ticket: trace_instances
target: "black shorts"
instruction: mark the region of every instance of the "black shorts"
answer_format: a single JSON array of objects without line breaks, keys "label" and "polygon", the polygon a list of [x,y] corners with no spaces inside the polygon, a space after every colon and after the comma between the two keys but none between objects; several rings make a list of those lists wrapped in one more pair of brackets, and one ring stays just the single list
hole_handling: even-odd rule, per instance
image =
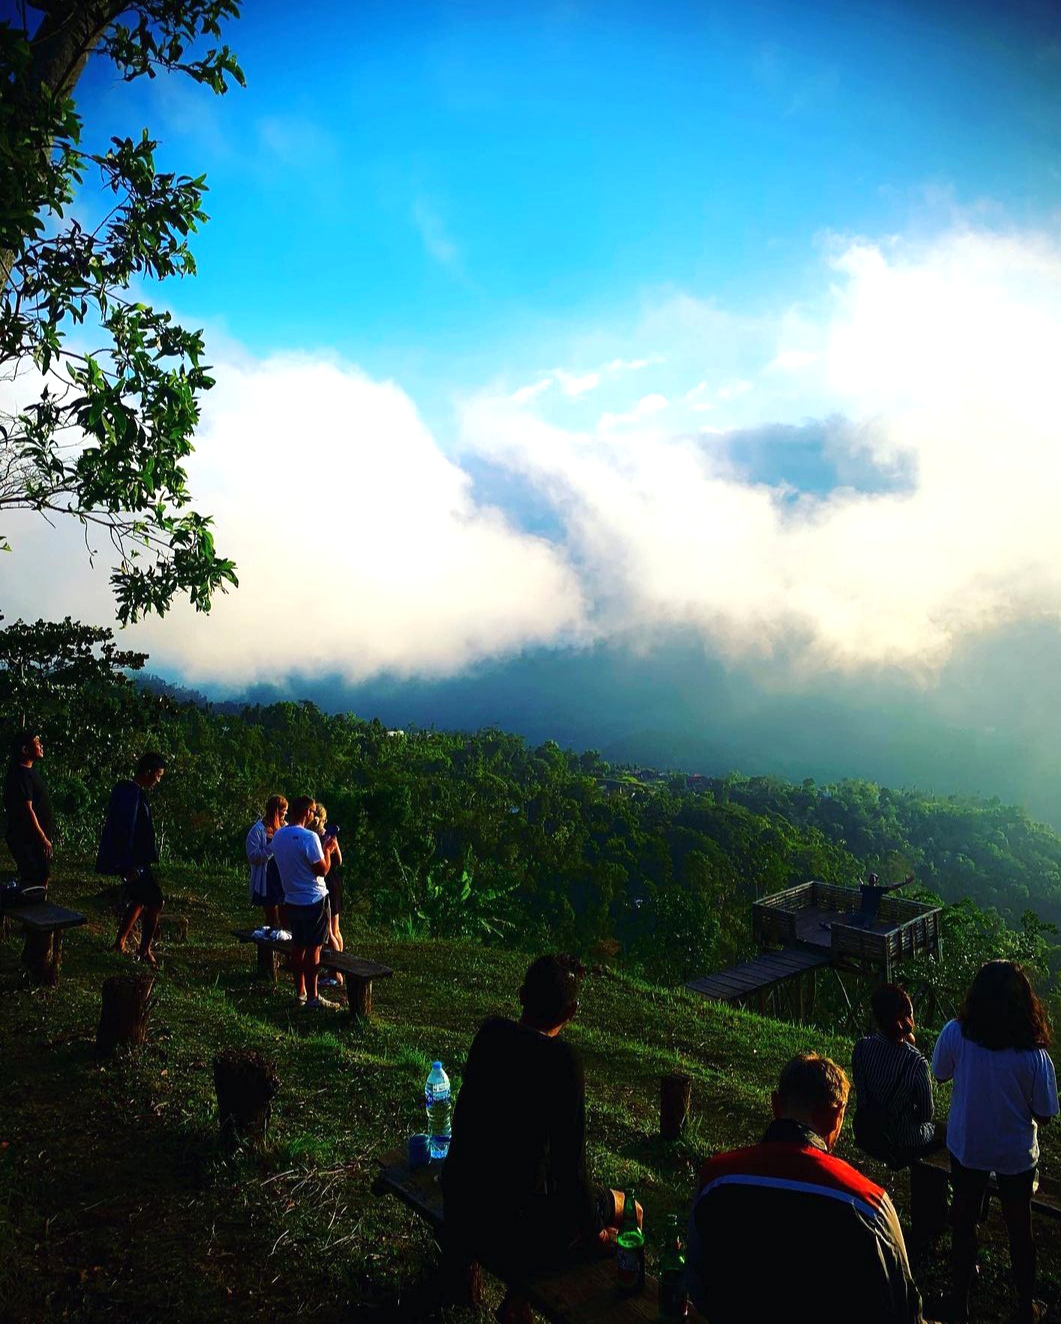
[{"label": "black shorts", "polygon": [[343,883],[341,877],[333,879],[328,875],[326,881],[331,916],[337,917],[341,914],[343,899]]},{"label": "black shorts", "polygon": [[[971,1198],[981,1197],[987,1189],[991,1176],[990,1172],[964,1167],[951,1152],[950,1156],[952,1185],[956,1199],[961,1194],[966,1194]],[[1036,1166],[1023,1172],[1015,1174],[995,1174],[1001,1199],[1012,1201],[1030,1201],[1038,1185],[1038,1171]]]},{"label": "black shorts", "polygon": [[144,866],[139,871],[136,878],[131,882],[125,882],[124,898],[126,905],[138,905],[150,908],[160,909],[165,905],[163,894],[152,869],[148,866]]},{"label": "black shorts", "polygon": [[5,838],[9,850],[15,862],[20,882],[24,886],[42,886],[47,884],[50,874],[51,862],[46,856],[38,838],[31,841],[10,836]]},{"label": "black shorts", "polygon": [[292,935],[292,940],[295,946],[307,948],[323,947],[328,931],[328,900],[324,898],[309,905],[295,905],[287,903],[285,913],[285,922]]}]

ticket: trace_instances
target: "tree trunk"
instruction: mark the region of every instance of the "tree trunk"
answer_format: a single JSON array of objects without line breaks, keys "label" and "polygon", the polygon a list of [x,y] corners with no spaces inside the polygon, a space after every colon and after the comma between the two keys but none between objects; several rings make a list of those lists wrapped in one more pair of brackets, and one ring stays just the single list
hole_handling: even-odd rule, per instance
[{"label": "tree trunk", "polygon": [[54,986],[58,983],[62,956],[62,929],[46,931],[27,930],[22,958],[23,964],[33,981],[37,984],[47,986]]},{"label": "tree trunk", "polygon": [[691,1078],[678,1072],[661,1076],[660,1113],[660,1134],[662,1138],[669,1141],[677,1139],[681,1134],[688,1116],[691,1100]]},{"label": "tree trunk", "polygon": [[225,1050],[215,1056],[213,1066],[222,1142],[229,1148],[236,1148],[241,1142],[259,1150],[265,1143],[271,1108],[271,1103],[279,1084],[274,1063],[255,1051]]},{"label": "tree trunk", "polygon": [[110,1056],[118,1045],[127,1044],[134,1047],[142,1044],[146,1037],[151,1005],[150,997],[154,981],[152,975],[122,976],[109,977],[103,983],[101,1012],[96,1041],[96,1056],[103,1057]]},{"label": "tree trunk", "polygon": [[[43,89],[60,98],[70,96],[85,66],[88,56],[109,26],[126,6],[123,0],[55,0],[48,8],[30,41],[31,63],[26,79],[14,92],[15,126],[25,128],[27,117],[31,117]],[[6,288],[11,276],[15,251],[0,251],[0,291]]]}]

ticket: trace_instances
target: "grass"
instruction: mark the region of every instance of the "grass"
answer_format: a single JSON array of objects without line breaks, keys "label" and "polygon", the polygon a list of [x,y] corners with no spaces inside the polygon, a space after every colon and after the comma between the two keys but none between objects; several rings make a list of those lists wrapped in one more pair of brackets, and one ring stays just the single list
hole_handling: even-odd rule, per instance
[{"label": "grass", "polygon": [[[165,945],[148,1041],[142,1050],[100,1066],[92,1056],[101,982],[133,966],[107,950],[116,922],[93,874],[65,868],[52,883],[53,898],[85,911],[89,923],[66,934],[63,978],[57,989],[35,989],[21,982],[16,937],[0,945],[0,1243],[0,1317],[12,1324],[43,1318],[74,1321],[271,1321],[286,1315],[315,1321],[386,1320],[392,1302],[430,1272],[438,1255],[425,1228],[395,1201],[370,1194],[376,1159],[422,1127],[422,1085],[432,1059],[440,1056],[457,1085],[475,1026],[488,1014],[512,1011],[526,956],[469,943],[400,939],[345,923],[348,950],[388,963],[396,974],[374,988],[375,1015],[368,1025],[301,1012],[286,982],[272,989],[255,981],[253,953],[228,933],[248,917],[243,876],[168,869],[169,911],[189,916],[189,940]],[[646,1207],[649,1233],[669,1211],[685,1214],[701,1160],[710,1151],[748,1143],[763,1130],[770,1087],[793,1052],[813,1048],[848,1063],[851,1040],[761,1018],[613,974],[587,980],[579,1018],[566,1032],[586,1059],[590,1166],[599,1182],[636,1187]],[[211,1062],[225,1046],[257,1049],[275,1060],[280,1078],[267,1154],[227,1156],[218,1144]],[[658,1140],[659,1075],[681,1069],[693,1079],[693,1110],[687,1133],[674,1145]],[[980,1320],[1008,1318],[1008,1267],[997,1214],[992,1215],[983,1262]],[[1039,1225],[1042,1295],[1057,1307],[1061,1294],[1061,1261],[1053,1225]],[[945,1260],[933,1256],[917,1267],[922,1288],[931,1293],[944,1285]],[[869,1164],[906,1212],[907,1183]],[[1057,1137],[1047,1135],[1046,1163],[1057,1162]],[[453,1324],[475,1319],[468,1311],[450,1311]],[[839,1153],[857,1158],[846,1134]]]}]

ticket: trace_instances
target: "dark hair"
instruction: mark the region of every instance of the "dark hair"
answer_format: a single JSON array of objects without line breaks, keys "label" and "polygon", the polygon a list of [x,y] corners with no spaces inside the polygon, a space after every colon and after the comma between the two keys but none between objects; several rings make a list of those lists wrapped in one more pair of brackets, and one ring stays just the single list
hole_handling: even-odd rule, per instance
[{"label": "dark hair", "polygon": [[141,776],[154,771],[164,771],[167,765],[165,756],[156,751],[145,751],[137,761],[134,776]]},{"label": "dark hair", "polygon": [[527,969],[521,991],[521,998],[526,1018],[538,1027],[550,1029],[569,1019],[577,1012],[579,986],[586,971],[577,958],[563,954],[539,956]]},{"label": "dark hair", "polygon": [[39,733],[38,729],[31,726],[27,726],[11,737],[10,745],[10,755],[12,759],[17,760],[24,756],[27,749],[33,742]]},{"label": "dark hair", "polygon": [[1026,973],[1019,964],[1006,960],[993,960],[983,964],[974,979],[958,1015],[964,1037],[992,1050],[1011,1048],[1023,1050],[1048,1047],[1051,1040],[1051,1029],[1047,1013],[1034,991]]},{"label": "dark hair", "polygon": [[813,1113],[846,1105],[850,1086],[844,1071],[828,1058],[812,1053],[799,1055],[790,1060],[782,1070],[776,1095],[783,1108]]},{"label": "dark hair", "polygon": [[291,799],[288,808],[289,822],[296,823],[303,818],[308,810],[316,803],[312,796],[301,795]]},{"label": "dark hair", "polygon": [[871,995],[871,1009],[879,1030],[888,1037],[895,1038],[903,1020],[912,1015],[913,1009],[912,1001],[907,991],[897,984],[886,984],[876,987]]}]

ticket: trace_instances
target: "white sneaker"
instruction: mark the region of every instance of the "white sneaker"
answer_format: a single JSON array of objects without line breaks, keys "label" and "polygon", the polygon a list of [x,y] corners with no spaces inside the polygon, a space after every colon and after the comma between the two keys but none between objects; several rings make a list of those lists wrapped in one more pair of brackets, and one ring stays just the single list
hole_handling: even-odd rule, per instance
[{"label": "white sneaker", "polygon": [[319,996],[317,998],[309,1000],[305,1003],[305,1008],[310,1011],[327,1010],[339,1010],[339,1004]]}]

